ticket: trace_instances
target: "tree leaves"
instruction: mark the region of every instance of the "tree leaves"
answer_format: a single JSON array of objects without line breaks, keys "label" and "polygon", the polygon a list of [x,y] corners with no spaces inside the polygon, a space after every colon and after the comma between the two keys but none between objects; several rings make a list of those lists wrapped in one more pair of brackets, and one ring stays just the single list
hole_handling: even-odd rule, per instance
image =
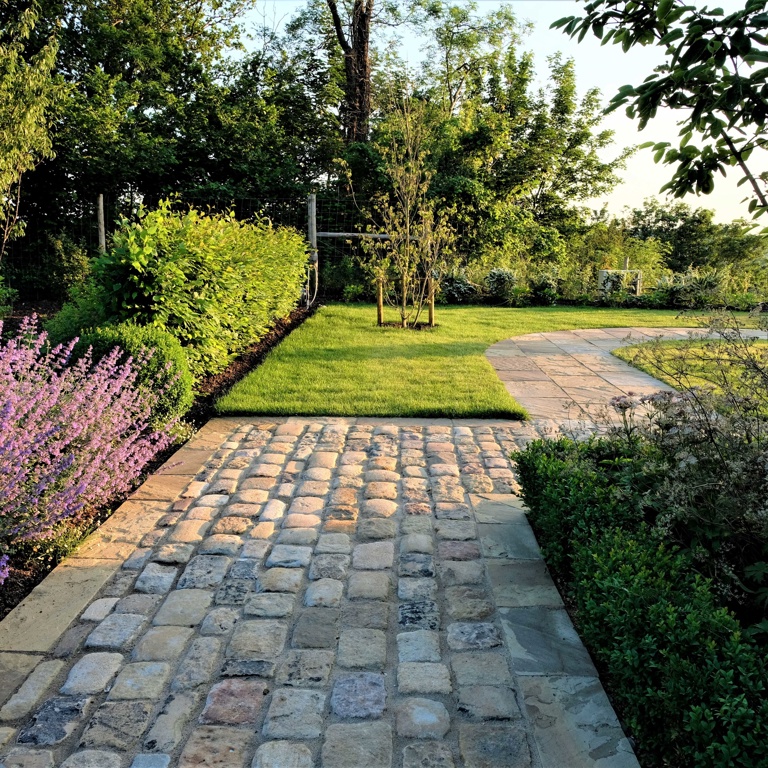
[{"label": "tree leaves", "polygon": [[[752,171],[747,163],[753,151],[766,149],[763,133],[768,115],[768,68],[753,69],[755,64],[768,62],[768,52],[757,47],[768,43],[763,32],[768,23],[767,0],[747,0],[744,9],[724,16],[722,9],[677,4],[674,0],[644,3],[627,0],[595,0],[585,5],[583,16],[560,19],[552,25],[573,37],[583,38],[584,31],[590,28],[627,51],[635,45],[655,44],[666,49],[667,60],[660,70],[635,88],[623,86],[611,101],[607,113],[628,102],[627,115],[639,119],[639,129],[644,128],[660,106],[686,110],[678,152],[655,153],[655,160],[674,166],[673,178],[665,187],[680,196],[693,192],[708,194],[714,187],[714,173],[730,165],[738,165],[752,189],[756,201],[751,210],[757,212],[768,208],[765,179]],[[694,133],[701,138],[701,148],[694,154],[688,145]]]}]

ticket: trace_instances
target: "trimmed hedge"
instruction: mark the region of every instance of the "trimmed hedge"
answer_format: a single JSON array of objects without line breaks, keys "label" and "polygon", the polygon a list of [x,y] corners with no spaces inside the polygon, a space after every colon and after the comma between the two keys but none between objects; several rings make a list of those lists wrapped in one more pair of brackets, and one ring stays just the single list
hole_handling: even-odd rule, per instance
[{"label": "trimmed hedge", "polygon": [[533,442],[517,458],[525,500],[530,509],[529,516],[549,566],[563,579],[576,606],[576,621],[581,635],[597,663],[620,714],[633,733],[643,765],[704,768],[766,768],[768,764],[768,668],[760,648],[744,635],[736,617],[719,604],[712,582],[697,573],[690,554],[665,543],[642,519],[639,500],[653,478],[643,475],[644,445],[594,439],[584,443],[562,440]]},{"label": "trimmed hedge", "polygon": [[294,230],[273,227],[268,223],[238,222],[232,214],[205,214],[193,208],[182,212],[173,210],[166,200],[153,211],[142,211],[136,221],[123,220],[113,239],[113,248],[94,262],[91,282],[47,327],[58,342],[79,334],[84,328],[129,322],[141,326],[153,326],[170,332],[186,349],[191,370],[197,376],[215,373],[226,367],[231,358],[264,335],[274,321],[289,314],[299,300],[304,280],[307,255],[303,237]]},{"label": "trimmed hedge", "polygon": [[152,414],[152,423],[156,426],[168,424],[171,420],[183,417],[194,403],[194,379],[190,371],[186,353],[178,341],[169,332],[153,327],[142,327],[124,323],[116,326],[110,326],[84,331],[73,350],[73,357],[80,358],[91,348],[94,362],[99,361],[118,346],[123,352],[119,362],[125,362],[129,356],[134,360],[133,368],[137,371],[136,385],[154,392],[157,397]]},{"label": "trimmed hedge", "polygon": [[590,541],[594,528],[603,529],[609,526],[621,527],[628,530],[636,530],[644,518],[641,503],[646,489],[655,479],[647,476],[647,464],[645,452],[622,443],[594,440],[578,443],[566,438],[548,441],[535,441],[515,457],[521,478],[523,499],[532,512],[530,518],[535,524],[549,565],[567,581],[572,577],[574,551]]}]

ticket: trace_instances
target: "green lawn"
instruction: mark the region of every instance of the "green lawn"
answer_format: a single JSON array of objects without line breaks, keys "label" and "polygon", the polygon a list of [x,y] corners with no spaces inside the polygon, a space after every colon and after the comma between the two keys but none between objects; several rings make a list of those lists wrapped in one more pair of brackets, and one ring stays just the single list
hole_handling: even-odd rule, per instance
[{"label": "green lawn", "polygon": [[[712,342],[711,341],[663,341],[623,347],[613,351],[614,355],[677,389],[699,386],[708,386],[720,390],[723,377],[727,377],[734,389],[739,390],[739,383],[743,377],[743,361],[734,358],[728,346],[719,340]],[[755,341],[749,348],[766,364],[766,341]]]},{"label": "green lawn", "polygon": [[263,364],[233,387],[215,406],[221,415],[282,415],[501,418],[522,418],[526,413],[507,392],[483,354],[489,345],[510,337],[534,332],[605,327],[688,325],[692,322],[672,311],[632,310],[561,307],[519,309],[483,307],[437,307],[437,328],[418,331],[375,326],[375,306],[335,304],[323,307],[270,353]]}]

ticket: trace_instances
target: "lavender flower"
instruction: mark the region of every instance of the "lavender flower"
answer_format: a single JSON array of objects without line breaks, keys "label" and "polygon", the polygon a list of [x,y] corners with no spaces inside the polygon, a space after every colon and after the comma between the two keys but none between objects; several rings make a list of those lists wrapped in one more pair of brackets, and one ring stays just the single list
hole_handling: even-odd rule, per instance
[{"label": "lavender flower", "polygon": [[168,430],[154,431],[147,426],[156,395],[135,385],[136,373],[130,360],[124,364],[117,364],[121,353],[118,348],[94,365],[89,355],[72,364],[69,359],[76,340],[48,350],[46,333],[38,333],[36,317],[23,321],[17,335],[0,346],[0,553],[0,585],[7,576],[7,553],[13,553],[15,542],[49,537],[63,520],[78,521],[93,509],[128,491],[149,461],[172,442]]}]

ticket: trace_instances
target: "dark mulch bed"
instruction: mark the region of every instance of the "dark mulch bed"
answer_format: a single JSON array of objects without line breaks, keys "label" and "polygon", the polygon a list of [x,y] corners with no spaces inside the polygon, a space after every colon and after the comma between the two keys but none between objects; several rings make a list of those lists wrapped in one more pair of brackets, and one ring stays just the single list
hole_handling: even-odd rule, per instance
[{"label": "dark mulch bed", "polygon": [[[215,415],[213,407],[216,400],[225,393],[238,381],[263,362],[269,351],[317,310],[316,306],[309,309],[297,308],[287,317],[277,322],[274,326],[260,341],[249,348],[224,370],[199,382],[198,395],[192,408],[184,419],[197,430]],[[38,585],[57,563],[53,562],[24,563],[15,568],[12,560],[9,576],[0,588],[0,620],[4,617]],[[52,315],[59,307],[52,302],[37,302],[17,305],[12,315],[5,320],[4,330],[15,331],[23,318],[32,314],[44,317]],[[139,484],[169,458],[180,446],[175,446],[155,458],[140,480]],[[118,499],[106,510],[102,510],[94,515],[91,531],[99,526],[125,499]]]},{"label": "dark mulch bed", "polygon": [[14,335],[23,319],[32,315],[36,315],[40,320],[45,321],[54,315],[61,307],[61,302],[57,302],[48,300],[41,300],[37,301],[28,301],[15,303],[11,312],[3,320],[3,335]]}]

